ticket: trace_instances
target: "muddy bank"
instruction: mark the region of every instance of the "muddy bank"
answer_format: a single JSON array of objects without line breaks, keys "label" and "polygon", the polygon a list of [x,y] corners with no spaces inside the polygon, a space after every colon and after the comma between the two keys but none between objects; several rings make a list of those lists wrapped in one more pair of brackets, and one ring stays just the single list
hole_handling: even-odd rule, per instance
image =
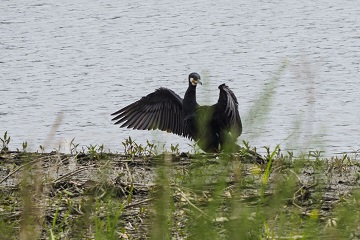
[{"label": "muddy bank", "polygon": [[216,223],[229,220],[227,216],[228,207],[217,207],[219,218],[212,218],[203,208],[214,199],[213,193],[219,184],[219,179],[223,179],[222,186],[219,192],[223,201],[239,201],[250,206],[260,205],[282,188],[277,182],[289,182],[292,187],[283,204],[294,214],[305,216],[315,216],[325,224],[333,219],[332,212],[334,208],[350,197],[353,192],[359,190],[360,174],[359,161],[347,157],[324,159],[298,159],[276,155],[270,168],[268,184],[264,185],[264,175],[267,170],[267,163],[254,163],[243,155],[236,154],[228,155],[185,155],[135,156],[106,153],[79,153],[75,155],[56,153],[3,152],[0,156],[0,218],[2,225],[1,236],[16,236],[30,234],[35,234],[44,240],[54,235],[54,239],[91,238],[99,237],[141,239],[148,238],[156,226],[153,221],[160,193],[168,191],[174,206],[171,233],[173,238],[183,238],[187,236],[188,208]]}]

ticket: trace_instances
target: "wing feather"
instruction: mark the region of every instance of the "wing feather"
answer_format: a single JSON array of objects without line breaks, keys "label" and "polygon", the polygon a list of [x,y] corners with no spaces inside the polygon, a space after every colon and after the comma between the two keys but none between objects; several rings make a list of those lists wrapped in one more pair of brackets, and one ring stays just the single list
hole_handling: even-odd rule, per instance
[{"label": "wing feather", "polygon": [[146,115],[146,119],[145,117],[144,122],[141,126],[140,124],[139,129],[141,130],[150,130],[149,127],[151,119],[152,121],[153,114],[154,113],[150,112]]},{"label": "wing feather", "polygon": [[160,116],[161,112],[158,108],[159,107],[156,107],[156,111],[154,115],[155,115],[151,125],[150,128],[152,130],[153,130],[157,129],[159,125],[158,123],[159,119],[159,114]]},{"label": "wing feather", "polygon": [[137,101],[115,112],[111,115],[116,116],[111,120],[116,121],[115,124],[123,124],[119,127],[125,127],[142,130],[158,129],[171,132],[178,135],[185,135],[183,128],[182,103],[182,98],[177,95],[176,93],[169,89],[165,88],[158,88],[155,92],[151,93]]},{"label": "wing feather", "polygon": [[238,109],[238,103],[237,99],[235,95],[230,89],[229,87],[224,84],[223,84],[219,86],[220,91],[219,98],[217,104],[215,104],[215,115],[219,120],[221,127],[229,131],[232,131],[235,135],[236,136],[240,136],[242,132],[242,124],[240,116]]}]

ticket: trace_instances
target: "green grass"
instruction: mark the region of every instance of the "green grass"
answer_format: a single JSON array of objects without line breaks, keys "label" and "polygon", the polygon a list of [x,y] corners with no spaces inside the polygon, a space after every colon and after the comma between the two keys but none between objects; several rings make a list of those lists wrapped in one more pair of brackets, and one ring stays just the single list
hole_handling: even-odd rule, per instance
[{"label": "green grass", "polygon": [[[177,232],[173,232],[174,235],[180,235],[192,239],[235,239],[300,238],[304,239],[335,238],[339,236],[350,238],[359,232],[359,223],[360,217],[353,212],[359,212],[359,178],[350,173],[347,184],[354,186],[352,194],[346,191],[342,192],[331,191],[327,190],[338,186],[331,181],[341,178],[344,165],[337,167],[335,173],[331,167],[336,159],[322,159],[326,164],[319,164],[313,159],[304,158],[294,159],[291,163],[286,156],[272,154],[264,170],[252,171],[256,164],[243,164],[241,160],[223,154],[216,160],[207,158],[193,160],[184,175],[177,175],[176,184],[166,191],[172,190],[173,197],[169,201],[173,204],[175,198],[175,213],[169,210],[168,215],[174,217],[173,226],[163,225],[165,232],[177,225]],[[349,171],[358,171],[357,163],[353,162],[347,165]],[[310,180],[298,173],[304,173],[310,169],[313,173]],[[179,217],[176,212],[181,211],[187,221],[175,222]],[[162,182],[164,176],[160,175],[158,182]],[[345,220],[346,224],[338,225]],[[161,202],[162,207],[167,205]],[[273,153],[278,152],[275,148]],[[331,197],[327,196],[330,191]],[[327,203],[331,206],[329,210]]]}]

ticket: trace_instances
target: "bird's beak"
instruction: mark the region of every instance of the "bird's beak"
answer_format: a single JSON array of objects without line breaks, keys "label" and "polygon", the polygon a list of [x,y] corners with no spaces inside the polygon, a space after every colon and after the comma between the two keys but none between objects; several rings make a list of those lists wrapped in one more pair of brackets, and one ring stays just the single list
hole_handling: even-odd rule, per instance
[{"label": "bird's beak", "polygon": [[199,82],[202,86],[202,83],[199,78],[197,81],[198,84]]}]

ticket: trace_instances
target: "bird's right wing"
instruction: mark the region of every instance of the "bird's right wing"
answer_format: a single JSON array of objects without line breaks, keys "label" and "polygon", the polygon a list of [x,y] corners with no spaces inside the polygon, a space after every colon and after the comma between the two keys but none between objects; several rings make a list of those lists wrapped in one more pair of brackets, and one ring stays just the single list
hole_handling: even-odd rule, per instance
[{"label": "bird's right wing", "polygon": [[179,135],[184,136],[183,128],[182,103],[182,98],[177,95],[176,93],[169,89],[165,88],[159,88],[154,92],[127,106],[110,115],[117,115],[111,120],[117,120],[114,124],[123,124],[119,127],[124,127],[142,130],[158,129]]},{"label": "bird's right wing", "polygon": [[236,137],[240,136],[242,132],[242,124],[239,112],[238,111],[238,102],[236,97],[233,92],[229,89],[229,87],[224,84],[219,85],[220,93],[217,105],[216,103],[215,105],[215,110],[214,115],[220,120],[222,127],[221,125],[222,128],[230,130]]}]

